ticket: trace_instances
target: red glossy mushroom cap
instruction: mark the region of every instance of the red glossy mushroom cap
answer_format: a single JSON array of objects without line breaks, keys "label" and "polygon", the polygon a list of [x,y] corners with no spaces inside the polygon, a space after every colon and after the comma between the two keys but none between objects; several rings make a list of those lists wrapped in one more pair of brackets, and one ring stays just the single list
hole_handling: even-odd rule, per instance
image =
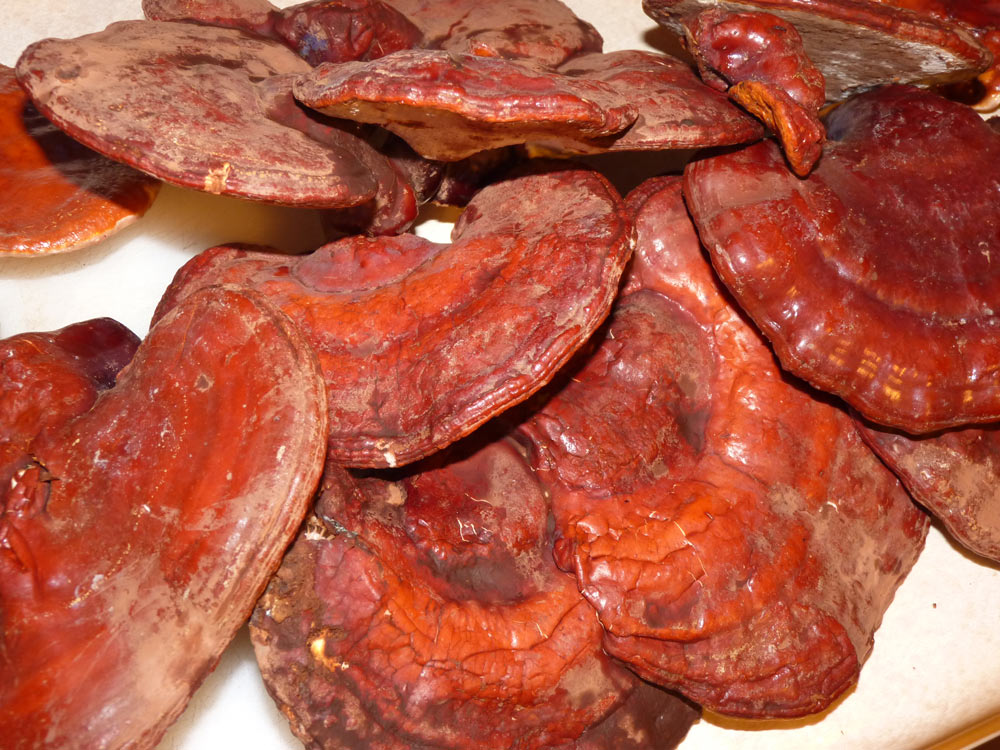
[{"label": "red glossy mushroom cap", "polygon": [[752,717],[796,716],[822,709],[856,680],[884,611],[922,546],[928,523],[893,476],[863,444],[849,416],[790,380],[777,368],[770,350],[722,291],[702,253],[681,198],[679,180],[649,181],[628,197],[637,223],[637,247],[627,284],[595,349],[522,429],[534,444],[536,469],[551,492],[557,537],[554,554],[561,568],[575,572],[582,593],[597,608],[606,631],[605,648],[646,679],[677,689],[713,711]]},{"label": "red glossy mushroom cap", "polygon": [[69,251],[90,245],[132,223],[144,214],[157,194],[160,183],[139,172],[109,160],[69,138],[38,113],[16,82],[13,69],[0,65],[0,196],[0,256],[30,256]]},{"label": "red glossy mushroom cap", "polygon": [[[802,37],[807,56],[820,69],[826,80],[827,98],[838,101],[856,91],[880,84],[896,82],[940,83],[971,78],[989,66],[992,56],[966,27],[893,6],[855,0],[725,0],[726,10],[742,12],[761,11],[777,15],[793,25]],[[655,20],[682,35],[681,19],[705,9],[719,6],[718,0],[644,0],[643,9]]]},{"label": "red glossy mushroom cap", "polygon": [[280,74],[307,72],[311,66],[282,45],[233,30],[181,23],[135,21],[112,24],[107,30],[71,40],[46,39],[29,47],[19,61],[16,74],[40,111],[66,132],[97,151],[181,186],[279,203],[331,208],[357,205],[371,198],[377,187],[371,173],[351,150],[356,138],[349,137],[341,144],[318,143],[297,130],[269,118],[257,86]]},{"label": "red glossy mushroom cap", "polygon": [[587,738],[587,731],[601,722],[614,725],[616,709],[637,687],[637,679],[603,653],[597,615],[580,595],[572,578],[558,570],[552,560],[546,494],[516,443],[505,439],[437,456],[402,476],[347,476],[333,466],[315,510],[253,614],[250,631],[266,682],[296,735],[308,746],[385,750],[400,747],[576,748],[581,736],[591,741],[582,748],[653,750],[665,747],[651,719],[665,712],[685,728],[695,716],[679,699],[660,691],[651,717],[631,709],[632,733],[605,726],[603,736]]},{"label": "red glossy mushroom cap", "polygon": [[[283,315],[256,297],[214,288],[193,295],[158,323],[111,389],[55,422],[47,416],[21,456],[6,457],[0,473],[14,477],[0,488],[0,650],[0,737],[18,740],[18,747],[55,747],[84,750],[100,747],[152,748],[180,712],[246,618],[300,524],[322,469],[326,416],[325,393],[314,355]],[[2,391],[35,386],[39,401],[59,409],[64,391],[19,375],[4,361]],[[4,353],[20,349],[8,342]]]},{"label": "red glossy mushroom cap", "polygon": [[891,87],[866,93],[840,106],[827,120],[828,144],[818,167],[803,181],[788,172],[776,147],[771,142],[689,165],[685,179],[686,200],[717,270],[747,312],[770,339],[784,367],[822,389],[837,394],[874,421],[916,433],[1000,418],[1000,254],[1000,220],[995,201],[1000,179],[986,166],[1000,159],[1000,135],[966,107],[911,87]]},{"label": "red glossy mushroom cap", "polygon": [[465,435],[496,414],[528,397],[548,380],[604,319],[631,251],[632,231],[620,198],[605,178],[588,170],[569,168],[509,179],[487,187],[474,198],[455,226],[452,245],[436,244],[412,235],[378,239],[348,238],[324,246],[311,255],[291,258],[227,247],[208,250],[182,267],[158,308],[158,316],[195,289],[211,284],[240,282],[260,289],[297,322],[316,347],[331,394],[331,449],[339,461],[354,466],[395,466],[421,458]]}]

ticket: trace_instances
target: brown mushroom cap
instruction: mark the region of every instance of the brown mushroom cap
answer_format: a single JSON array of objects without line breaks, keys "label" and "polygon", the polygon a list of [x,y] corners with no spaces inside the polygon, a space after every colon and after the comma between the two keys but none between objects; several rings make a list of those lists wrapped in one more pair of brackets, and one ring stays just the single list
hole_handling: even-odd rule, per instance
[{"label": "brown mushroom cap", "polygon": [[106,155],[182,186],[285,204],[332,208],[356,205],[371,198],[376,189],[374,178],[352,151],[356,138],[346,136],[343,144],[318,143],[296,130],[269,119],[260,100],[257,84],[282,73],[305,73],[311,67],[282,45],[233,30],[181,23],[135,21],[112,24],[104,31],[70,40],[47,39],[31,45],[16,66],[18,78],[42,113],[75,138]]},{"label": "brown mushroom cap", "polygon": [[97,242],[141,217],[152,203],[159,189],[158,182],[141,173],[105,158],[67,137],[37,112],[17,83],[13,69],[0,65],[0,196],[0,256],[31,256],[74,250]]},{"label": "brown mushroom cap", "polygon": [[794,716],[820,710],[855,681],[886,607],[922,547],[928,523],[895,479],[862,442],[849,416],[785,379],[764,341],[725,297],[704,258],[682,202],[678,180],[650,180],[628,197],[636,216],[638,240],[630,276],[597,348],[522,429],[535,444],[537,472],[550,489],[556,523],[556,560],[563,569],[575,571],[582,593],[597,609],[607,632],[605,647],[644,678],[676,689],[713,711],[746,716]]},{"label": "brown mushroom cap", "polygon": [[214,248],[189,261],[178,273],[157,309],[157,317],[193,290],[205,285],[239,282],[259,288],[296,321],[315,346],[331,393],[330,450],[345,465],[387,467],[414,461],[462,437],[499,412],[524,399],[547,382],[606,316],[631,249],[632,232],[620,198],[604,177],[586,170],[569,168],[506,180],[480,191],[456,224],[451,245],[436,244],[412,235],[374,239],[353,236],[327,245],[308,256],[291,258],[227,247]]},{"label": "brown mushroom cap", "polygon": [[657,22],[682,34],[680,19],[710,7],[742,12],[761,11],[777,15],[793,25],[802,37],[806,53],[824,75],[829,100],[839,100],[858,90],[885,83],[898,82],[941,83],[973,77],[989,65],[992,55],[965,27],[898,7],[854,0],[644,0],[643,9]]},{"label": "brown mushroom cap", "polygon": [[[588,729],[610,716],[637,686],[635,678],[603,653],[598,617],[577,590],[574,579],[558,570],[552,561],[546,495],[518,447],[506,438],[461,454],[439,455],[403,476],[348,477],[333,467],[316,509],[253,613],[251,633],[265,680],[294,731],[308,747],[351,748],[570,748]],[[600,741],[622,739],[614,730],[584,746],[604,750],[663,747],[639,721],[630,742],[620,745]],[[655,716],[672,707],[685,726],[695,717],[688,706],[661,691]]]},{"label": "brown mushroom cap", "polygon": [[571,78],[527,62],[432,50],[404,50],[372,61],[322,65],[297,80],[293,90],[296,98],[306,105],[334,117],[379,124],[407,141],[420,155],[433,159],[455,161],[485,150],[534,141],[563,148],[616,135],[634,122],[638,111],[610,85],[586,78]]},{"label": "brown mushroom cap", "polygon": [[[250,610],[301,522],[323,465],[326,396],[313,354],[283,316],[263,301],[231,290],[203,290],[163,318],[119,375],[115,387],[94,400],[89,410],[46,425],[12,468],[13,481],[0,488],[0,738],[16,739],[16,747],[153,747],[209,671]],[[46,374],[28,372],[29,387],[37,388],[47,403],[58,404],[60,393],[29,382]],[[4,393],[26,378],[16,374],[2,386]]]},{"label": "brown mushroom cap", "polygon": [[1000,562],[1000,425],[954,430],[918,437],[862,422],[862,435],[868,444],[899,477],[913,497],[942,521],[954,539],[977,554]]},{"label": "brown mushroom cap", "polygon": [[1000,177],[982,166],[1000,160],[1000,135],[966,107],[913,88],[899,86],[868,92],[842,105],[827,118],[828,144],[818,167],[803,181],[788,172],[776,147],[771,142],[689,165],[685,179],[686,200],[719,274],[774,346],[784,367],[822,389],[839,395],[873,421],[917,433],[1000,418],[1000,259],[994,251],[1000,244],[1000,220],[995,203]]}]

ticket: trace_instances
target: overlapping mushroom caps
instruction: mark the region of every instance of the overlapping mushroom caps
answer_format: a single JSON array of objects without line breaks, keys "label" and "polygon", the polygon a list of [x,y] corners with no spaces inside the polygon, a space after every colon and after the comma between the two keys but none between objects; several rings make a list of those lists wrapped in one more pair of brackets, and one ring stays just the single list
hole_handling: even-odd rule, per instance
[{"label": "overlapping mushroom caps", "polygon": [[158,317],[197,287],[222,283],[241,283],[261,289],[297,323],[317,351],[330,392],[330,449],[339,461],[350,466],[396,466],[421,458],[465,435],[497,413],[522,400],[546,383],[606,316],[633,244],[631,226],[616,190],[600,174],[583,169],[565,168],[503,180],[481,191],[455,224],[451,245],[434,243],[413,235],[379,238],[349,237],[321,247],[311,255],[293,258],[223,246],[206,251],[181,268],[157,309]]},{"label": "overlapping mushroom caps", "polygon": [[1000,241],[1000,222],[994,197],[1000,184],[995,172],[981,167],[1000,159],[1000,135],[968,108],[914,88],[899,86],[870,91],[843,104],[827,118],[828,143],[820,164],[805,181],[789,174],[775,145],[763,142],[739,152],[692,163],[685,172],[685,196],[702,238],[722,279],[772,343],[784,367],[822,389],[838,394],[873,421],[915,433],[1000,419],[1000,261],[994,251]]},{"label": "overlapping mushroom caps", "polygon": [[720,8],[732,12],[762,12],[777,15],[792,25],[801,37],[806,54],[825,77],[827,98],[833,101],[842,99],[854,92],[882,84],[899,82],[942,83],[972,78],[990,66],[992,55],[966,26],[897,6],[910,0],[889,0],[893,5],[865,0],[643,0],[643,9],[655,21],[683,35],[682,21],[708,8]]},{"label": "overlapping mushroom caps", "polygon": [[556,527],[555,557],[561,568],[575,572],[582,593],[597,609],[606,631],[605,648],[647,679],[673,687],[712,710],[743,716],[797,716],[822,709],[855,681],[886,607],[922,546],[928,523],[896,480],[862,442],[849,416],[782,375],[763,339],[725,297],[702,254],[681,199],[678,179],[647,182],[627,199],[636,216],[638,241],[630,276],[604,336],[563,387],[521,428],[533,443],[538,474],[551,491]]},{"label": "overlapping mushroom caps", "polygon": [[30,256],[69,251],[93,244],[135,221],[145,213],[158,192],[159,183],[139,172],[107,159],[67,137],[37,112],[16,82],[13,69],[0,65],[0,193],[5,197],[0,206],[0,256]]},{"label": "overlapping mushroom caps", "polygon": [[41,112],[64,131],[97,151],[168,181],[185,187],[282,204],[326,208],[354,207],[373,200],[388,213],[402,210],[407,225],[417,212],[411,189],[367,142],[333,123],[312,119],[296,107],[290,96],[290,76],[311,70],[310,65],[279,43],[229,29],[183,23],[133,21],[113,24],[104,31],[70,40],[46,39],[29,47],[18,62],[17,76]]},{"label": "overlapping mushroom caps", "polygon": [[473,747],[584,750],[658,750],[674,746],[698,713],[677,697],[643,684],[603,653],[597,614],[580,595],[573,579],[557,569],[552,561],[547,493],[533,474],[520,448],[510,438],[441,453],[401,476],[350,476],[331,464],[318,505],[254,612],[250,629],[265,681],[296,735],[310,748],[353,748],[371,750]]},{"label": "overlapping mushroom caps", "polygon": [[[181,710],[247,616],[300,524],[322,469],[326,419],[325,392],[313,354],[284,317],[256,296],[214,288],[192,296],[160,321],[109,390],[109,378],[130,348],[114,328],[92,365],[60,354],[39,356],[40,346],[78,353],[66,330],[44,342],[30,335],[7,341],[3,349],[3,434],[23,434],[24,450],[5,451],[3,473],[12,477],[0,490],[0,618],[3,622],[0,668],[0,734],[5,748],[152,748]],[[81,372],[103,393],[79,395]],[[23,423],[43,406],[37,425]],[[34,393],[34,402],[17,398],[20,393]],[[68,396],[78,404],[66,409]]]}]

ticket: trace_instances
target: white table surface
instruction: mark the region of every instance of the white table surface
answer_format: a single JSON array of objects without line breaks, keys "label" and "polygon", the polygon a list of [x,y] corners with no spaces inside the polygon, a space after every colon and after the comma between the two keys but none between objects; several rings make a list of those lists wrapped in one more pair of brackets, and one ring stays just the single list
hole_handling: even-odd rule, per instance
[{"label": "white table surface", "polygon": [[[965,555],[934,528],[920,560],[889,609],[857,688],[822,716],[793,722],[736,722],[709,716],[693,727],[681,750],[791,750],[829,748],[860,750],[912,750],[942,743],[959,748],[952,738],[973,726],[988,723],[1000,710],[1000,567]],[[175,270],[195,253],[220,242],[247,241],[269,244],[291,251],[313,248],[318,242],[318,226],[297,212],[166,187],[145,218],[100,245],[70,254],[37,259],[0,259],[0,337],[30,330],[49,330],[92,317],[111,316],[143,335],[155,305]],[[293,750],[301,747],[263,690],[245,628],[160,746],[165,750],[206,750],[210,749]],[[13,66],[21,50],[32,41],[49,36],[69,37],[100,30],[112,21],[141,17],[139,0],[104,0],[98,4],[73,0],[0,0],[0,63]],[[651,48],[664,43],[667,36],[642,14],[639,1],[570,0],[568,4],[582,17],[594,23],[606,38],[606,49]],[[420,233],[439,238],[447,228],[432,221],[423,226]]]}]

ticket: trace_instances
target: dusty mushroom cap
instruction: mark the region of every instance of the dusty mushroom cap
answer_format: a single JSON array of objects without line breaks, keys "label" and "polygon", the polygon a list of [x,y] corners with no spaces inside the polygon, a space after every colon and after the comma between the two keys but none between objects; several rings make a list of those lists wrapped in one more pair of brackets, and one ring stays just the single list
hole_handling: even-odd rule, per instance
[{"label": "dusty mushroom cap", "polygon": [[1000,267],[994,248],[1000,244],[1000,220],[995,201],[1000,177],[982,166],[1000,160],[1000,135],[968,108],[914,88],[899,86],[869,92],[841,105],[827,118],[828,144],[819,165],[805,181],[789,173],[774,143],[761,143],[742,151],[690,164],[685,175],[685,197],[717,271],[745,309],[771,341],[784,367],[820,388],[839,395],[873,421],[917,433],[1000,418]]},{"label": "dusty mushroom cap", "polygon": [[434,50],[404,50],[372,61],[322,65],[297,80],[293,89],[296,98],[307,106],[334,117],[379,124],[399,136],[424,157],[454,162],[487,149],[532,142],[567,148],[619,134],[636,120],[637,109],[608,84],[589,79],[569,77],[527,62]]},{"label": "dusty mushroom cap", "polygon": [[313,354],[283,316],[261,300],[229,290],[204,290],[181,304],[153,329],[113,388],[100,395],[89,410],[44,428],[12,467],[14,479],[0,489],[0,612],[3,623],[0,675],[0,734],[11,748],[152,748],[179,713],[247,616],[301,522],[322,468],[325,431],[325,393]]},{"label": "dusty mushroom cap", "polygon": [[672,178],[644,183],[627,200],[636,215],[638,243],[629,276],[603,338],[522,430],[534,444],[536,469],[551,491],[557,538],[554,552],[561,568],[575,572],[582,593],[597,608],[606,631],[605,648],[646,679],[674,688],[707,708],[729,714],[755,717],[797,716],[822,709],[856,680],[884,611],[921,549],[928,523],[893,476],[864,445],[849,415],[814,396],[780,372],[764,340],[724,295],[703,255],[681,199],[679,182]]},{"label": "dusty mushroom cap", "polygon": [[974,552],[1000,562],[1000,425],[953,430],[919,437],[862,422],[862,435],[868,444],[897,475],[915,499],[940,519],[955,540]]},{"label": "dusty mushroom cap", "polygon": [[139,172],[107,159],[67,137],[37,112],[17,83],[13,69],[0,65],[0,192],[4,197],[0,207],[0,256],[29,256],[69,251],[93,244],[135,221],[145,213],[158,192],[159,183]]},{"label": "dusty mushroom cap", "polygon": [[180,186],[285,204],[330,208],[352,206],[369,200],[377,189],[373,177],[352,151],[353,137],[340,146],[318,143],[297,130],[269,119],[260,100],[258,84],[283,73],[305,73],[311,67],[282,45],[233,30],[191,24],[148,21],[114,23],[104,31],[70,40],[47,39],[29,46],[17,64],[17,77],[42,113],[70,135],[98,151]]},{"label": "dusty mushroom cap", "polygon": [[905,9],[855,0],[644,0],[643,9],[657,22],[682,35],[681,19],[707,8],[720,7],[730,11],[772,13],[791,23],[802,37],[806,53],[824,75],[829,100],[840,100],[853,92],[884,83],[901,82],[941,83],[973,77],[990,65],[991,54],[966,28]]},{"label": "dusty mushroom cap", "polygon": [[422,31],[426,40],[424,46],[461,54],[468,53],[512,59],[524,59],[550,66],[557,66],[577,55],[602,51],[603,39],[593,26],[577,17],[567,6],[558,0],[511,0],[501,3],[478,0],[385,0],[387,4],[398,10]]},{"label": "dusty mushroom cap", "polygon": [[280,9],[266,0],[143,0],[143,11],[149,20],[189,22],[238,29],[282,42],[311,64],[373,59],[400,49],[421,46],[424,34],[398,11],[380,0],[318,0]]},{"label": "dusty mushroom cap", "polygon": [[318,352],[331,395],[330,450],[344,465],[382,467],[406,464],[449,444],[541,387],[605,318],[632,247],[632,230],[619,195],[601,175],[584,169],[565,169],[506,180],[481,190],[455,225],[452,244],[436,244],[412,235],[372,239],[354,236],[324,246],[311,255],[291,258],[225,246],[206,251],[181,268],[157,309],[157,318],[193,290],[206,285],[240,282],[260,289],[298,323]]},{"label": "dusty mushroom cap", "polygon": [[[603,652],[597,615],[578,592],[573,578],[558,570],[552,560],[546,493],[514,442],[502,439],[437,456],[403,474],[351,476],[331,465],[318,505],[253,613],[251,634],[265,681],[295,733],[309,748],[430,748],[483,747],[534,750],[557,747],[569,750],[593,726],[610,718],[639,682]],[[606,750],[662,748],[646,727],[620,746],[621,732],[606,732],[582,747]],[[678,698],[659,690],[654,716],[665,713],[686,730],[697,714]]]},{"label": "dusty mushroom cap", "polygon": [[593,151],[626,151],[695,148],[746,143],[762,137],[763,131],[759,124],[717,92],[701,83],[687,64],[671,56],[634,50],[578,56],[560,67],[559,72],[570,77],[599,81],[612,86],[624,100],[635,104],[639,113],[636,122],[620,136],[603,143]]}]

